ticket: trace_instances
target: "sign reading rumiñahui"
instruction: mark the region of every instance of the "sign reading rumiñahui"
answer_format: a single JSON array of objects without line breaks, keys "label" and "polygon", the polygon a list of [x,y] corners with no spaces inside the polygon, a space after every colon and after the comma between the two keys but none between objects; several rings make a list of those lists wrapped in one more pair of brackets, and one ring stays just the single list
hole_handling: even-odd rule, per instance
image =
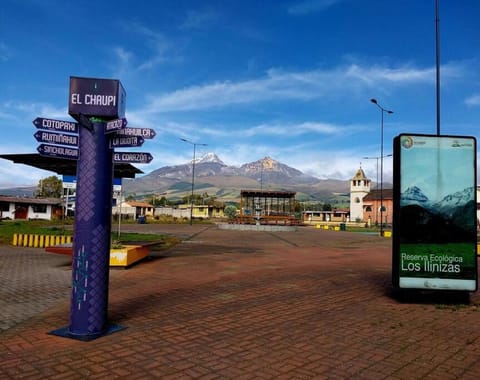
[{"label": "sign reading rumi\u00f1ahui", "polygon": [[71,146],[78,147],[78,135],[58,133],[54,132],[37,131],[34,135],[37,141],[41,142],[57,144]]},{"label": "sign reading rumi\u00f1ahui", "polygon": [[394,285],[399,288],[475,291],[477,287],[477,246],[476,185],[476,141],[473,137],[420,135],[402,135],[394,139],[394,210],[393,233],[393,253],[392,257]]}]

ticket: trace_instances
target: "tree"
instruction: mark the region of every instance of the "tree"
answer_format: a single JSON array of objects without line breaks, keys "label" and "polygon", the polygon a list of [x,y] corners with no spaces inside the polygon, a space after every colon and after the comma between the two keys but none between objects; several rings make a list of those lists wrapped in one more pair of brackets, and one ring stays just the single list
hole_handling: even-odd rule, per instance
[{"label": "tree", "polygon": [[225,207],[224,211],[225,217],[226,215],[228,219],[232,219],[236,217],[237,213],[237,208],[233,205],[229,205]]},{"label": "tree", "polygon": [[331,204],[327,203],[325,203],[322,207],[322,211],[332,211],[332,207]]},{"label": "tree", "polygon": [[40,180],[37,186],[36,197],[39,198],[60,198],[62,194],[63,190],[63,185],[61,180],[56,176],[51,176]]}]

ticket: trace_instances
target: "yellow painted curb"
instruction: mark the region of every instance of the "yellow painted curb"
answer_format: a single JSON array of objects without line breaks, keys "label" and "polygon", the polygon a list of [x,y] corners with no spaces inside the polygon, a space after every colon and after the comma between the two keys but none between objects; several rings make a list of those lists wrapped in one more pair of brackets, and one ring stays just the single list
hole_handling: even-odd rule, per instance
[{"label": "yellow painted curb", "polygon": [[26,247],[41,248],[62,244],[71,243],[73,239],[72,236],[60,235],[51,235],[29,234],[17,234],[17,233],[13,235],[12,244],[14,246]]}]

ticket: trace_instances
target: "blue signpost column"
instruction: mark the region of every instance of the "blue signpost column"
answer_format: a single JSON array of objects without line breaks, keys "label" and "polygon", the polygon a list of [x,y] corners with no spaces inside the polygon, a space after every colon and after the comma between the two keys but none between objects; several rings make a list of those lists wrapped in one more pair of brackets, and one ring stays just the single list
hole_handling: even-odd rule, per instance
[{"label": "blue signpost column", "polygon": [[[123,327],[108,324],[108,295],[112,202],[113,170],[113,152],[107,132],[107,120],[123,117],[125,109],[125,93],[119,81],[90,78],[81,78],[71,77],[69,112],[79,123],[79,154],[77,168],[77,183],[75,213],[75,225],[73,249],[72,282],[70,317],[70,323],[68,327],[51,332],[52,334],[87,341],[117,331]],[[124,121],[112,123],[124,127]]]},{"label": "blue signpost column", "polygon": [[113,152],[109,145],[108,137],[105,133],[105,122],[92,122],[91,128],[80,125],[80,154],[77,171],[77,193],[75,219],[75,232],[74,251],[72,271],[72,294],[69,333],[76,335],[81,335],[86,337],[102,335],[108,330],[107,318],[110,244],[111,226],[111,213],[113,170]]}]

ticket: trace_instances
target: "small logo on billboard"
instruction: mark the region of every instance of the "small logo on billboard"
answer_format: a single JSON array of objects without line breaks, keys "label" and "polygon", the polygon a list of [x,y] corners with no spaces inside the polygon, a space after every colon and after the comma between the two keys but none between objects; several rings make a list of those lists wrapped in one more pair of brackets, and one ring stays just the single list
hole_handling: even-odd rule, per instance
[{"label": "small logo on billboard", "polygon": [[401,143],[402,147],[406,149],[410,149],[413,145],[413,138],[409,136],[401,136]]}]

